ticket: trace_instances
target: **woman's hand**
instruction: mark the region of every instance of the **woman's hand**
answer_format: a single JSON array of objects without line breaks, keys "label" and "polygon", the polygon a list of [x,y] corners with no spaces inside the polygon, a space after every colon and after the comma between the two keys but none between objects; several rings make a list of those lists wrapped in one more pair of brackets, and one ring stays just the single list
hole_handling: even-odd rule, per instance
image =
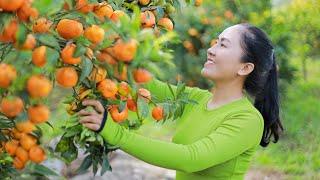
[{"label": "woman's hand", "polygon": [[89,112],[84,109],[83,109],[77,113],[80,117],[80,123],[84,125],[86,127],[92,130],[96,131],[100,129],[103,120],[105,109],[101,103],[97,100],[91,99],[87,99],[82,102],[83,107],[84,106],[92,106],[94,109],[94,111]]}]

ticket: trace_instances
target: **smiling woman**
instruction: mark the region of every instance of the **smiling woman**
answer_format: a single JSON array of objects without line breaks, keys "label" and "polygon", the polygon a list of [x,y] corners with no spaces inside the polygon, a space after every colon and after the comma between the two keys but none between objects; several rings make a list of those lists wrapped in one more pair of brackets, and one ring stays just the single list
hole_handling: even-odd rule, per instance
[{"label": "smiling woman", "polygon": [[[91,113],[83,111],[79,113],[82,117],[81,122],[90,129],[98,131],[108,143],[119,146],[124,151],[137,158],[153,165],[176,170],[176,179],[180,180],[197,179],[243,179],[256,148],[260,145],[267,146],[272,135],[277,142],[282,127],[279,118],[277,75],[272,45],[263,31],[253,26],[246,24],[240,24],[228,28],[220,34],[218,42],[208,50],[208,59],[201,72],[202,76],[214,81],[215,86],[211,92],[195,87],[187,87],[186,90],[190,98],[198,102],[198,104],[188,104],[185,108],[182,116],[177,122],[177,129],[171,142],[166,142],[142,136],[128,130],[114,122],[98,101],[92,100],[83,102],[87,105],[94,105],[98,112]],[[144,85],[152,94],[161,100],[170,95],[170,90],[165,83],[153,78],[153,80]],[[255,99],[254,106],[250,101],[248,95]]]}]

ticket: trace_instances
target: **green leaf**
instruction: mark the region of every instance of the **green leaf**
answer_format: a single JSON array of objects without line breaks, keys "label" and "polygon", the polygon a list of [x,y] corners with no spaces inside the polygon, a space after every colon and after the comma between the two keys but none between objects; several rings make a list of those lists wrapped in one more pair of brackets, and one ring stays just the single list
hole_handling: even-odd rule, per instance
[{"label": "green leaf", "polygon": [[101,44],[100,43],[96,49],[100,50],[108,47],[114,42],[108,39],[106,39],[104,40],[103,41]]},{"label": "green leaf", "polygon": [[76,57],[74,58],[84,55],[86,52],[86,47],[83,45],[79,43],[76,45],[75,53],[74,51],[73,57]]},{"label": "green leaf", "polygon": [[63,152],[68,150],[70,142],[69,144],[69,142],[73,140],[70,138],[68,138],[63,135],[57,145],[56,144],[55,152]]},{"label": "green leaf", "polygon": [[117,66],[119,74],[122,74],[124,65],[124,62],[120,61],[118,62],[118,66]]},{"label": "green leaf", "polygon": [[44,45],[48,46],[57,50],[58,51],[60,51],[60,47],[59,44],[57,40],[58,39],[53,36],[54,35],[48,34],[38,34],[40,35],[36,35],[38,36],[36,37],[39,42]]},{"label": "green leaf", "polygon": [[165,6],[165,11],[168,15],[169,14],[173,13],[177,10],[173,7],[175,6],[173,6],[169,3],[168,2]]},{"label": "green leaf", "polygon": [[69,128],[68,129],[65,135],[63,136],[67,137],[70,137],[75,136],[75,135],[80,133],[82,128],[82,126],[83,125],[79,124],[75,126],[73,126]]},{"label": "green leaf", "polygon": [[28,116],[26,111],[24,111],[21,113],[16,117],[15,118],[15,122],[19,122],[24,121],[29,118],[28,117]]},{"label": "green leaf", "polygon": [[165,118],[163,119],[168,119],[170,114],[170,104],[166,103],[164,103],[163,106],[163,110],[165,113]]},{"label": "green leaf", "polygon": [[7,12],[3,12],[3,10],[0,14],[0,27],[1,31],[0,32],[2,32],[3,28],[10,23],[15,14]]},{"label": "green leaf", "polygon": [[60,57],[60,55],[58,51],[52,48],[46,47],[46,55],[47,63],[45,67],[48,72],[54,72],[55,70],[55,68]]},{"label": "green leaf", "polygon": [[51,123],[47,121],[47,122],[44,123],[48,125],[52,128],[53,131],[54,129],[54,128]]},{"label": "green leaf", "polygon": [[[132,90],[136,89],[136,83],[134,83],[134,78],[132,73],[128,73],[128,80],[129,84],[132,84],[132,88],[134,88]],[[128,72],[132,72],[132,70],[130,66],[128,68]]]},{"label": "green leaf", "polygon": [[92,157],[93,156],[89,155],[87,156],[86,156],[84,160],[83,160],[81,165],[80,166],[77,170],[76,172],[80,174],[85,172],[92,164]]},{"label": "green leaf", "polygon": [[17,53],[19,54],[18,55],[17,59],[19,59],[21,61],[30,62],[32,56],[32,52],[30,51],[21,51]]},{"label": "green leaf", "polygon": [[41,164],[31,163],[30,164],[29,169],[32,170],[30,171],[41,175],[48,176],[59,176],[56,172]]},{"label": "green leaf", "polygon": [[103,146],[104,146],[104,141],[102,136],[98,134],[97,134],[96,138],[100,145]]},{"label": "green leaf", "polygon": [[179,98],[181,94],[185,89],[185,84],[180,82],[179,80],[176,91],[176,97]]},{"label": "green leaf", "polygon": [[15,126],[15,125],[12,120],[0,118],[0,128],[11,128]]},{"label": "green leaf", "polygon": [[25,25],[21,23],[20,22],[16,36],[18,44],[21,45],[24,43],[27,37],[27,29]]},{"label": "green leaf", "polygon": [[111,104],[120,104],[120,100],[118,99],[116,99],[114,100],[111,99],[107,101]]},{"label": "green leaf", "polygon": [[162,7],[158,6],[157,5],[156,12],[156,21],[157,21],[163,17],[164,15],[164,11]]},{"label": "green leaf", "polygon": [[114,75],[114,71],[111,65],[107,64],[108,63],[103,63],[102,66],[104,68],[107,70],[107,76],[109,77],[113,77]]},{"label": "green leaf", "polygon": [[149,111],[149,107],[148,105],[143,98],[138,98],[137,103],[139,114],[141,118],[142,119],[146,118],[148,115]]},{"label": "green leaf", "polygon": [[72,96],[69,96],[65,97],[65,98],[62,103],[65,104],[69,104],[73,102],[74,101],[74,97]]},{"label": "green leaf", "polygon": [[133,8],[133,12],[131,17],[132,17],[130,24],[131,30],[130,35],[134,37],[136,37],[140,30],[141,25],[140,18],[140,12],[141,12],[138,6],[132,6]]},{"label": "green leaf", "polygon": [[[94,176],[96,175],[98,168],[98,162],[96,157],[93,161],[92,165]],[[100,157],[99,156],[99,158],[100,158]]]},{"label": "green leaf", "polygon": [[181,116],[183,112],[184,108],[184,106],[180,104],[177,104],[175,110],[173,119],[175,119]]},{"label": "green leaf", "polygon": [[88,3],[98,3],[100,1],[96,0],[88,0]]},{"label": "green leaf", "polygon": [[73,142],[73,138],[71,138],[65,137],[64,134],[58,143],[55,149],[55,152],[57,152],[61,153],[61,156],[65,162],[69,164],[70,163],[75,159],[77,158],[78,154],[78,150],[76,146],[75,146]]},{"label": "green leaf", "polygon": [[30,133],[38,139],[40,139],[41,138],[43,134],[41,128],[38,126],[36,126],[36,130],[32,131],[32,133]]},{"label": "green leaf", "polygon": [[119,112],[122,112],[124,109],[126,107],[127,103],[126,101],[120,101],[119,110]]},{"label": "green leaf", "polygon": [[92,70],[93,66],[93,64],[91,60],[86,57],[84,57],[83,59],[82,57],[81,66],[82,70],[81,73],[78,83],[79,84],[87,77],[89,76]]},{"label": "green leaf", "polygon": [[88,129],[84,127],[83,126],[83,130],[81,132],[80,137],[80,141],[83,141],[87,135]]},{"label": "green leaf", "polygon": [[[33,7],[34,7],[39,10],[40,15],[46,15],[61,11],[61,7],[62,7],[64,2],[69,0],[60,1],[54,0],[42,0],[40,1],[33,1],[32,6]],[[69,6],[72,7],[74,6]]]},{"label": "green leaf", "polygon": [[147,69],[151,72],[157,77],[161,77],[164,73],[163,72],[160,68],[156,63],[149,61],[151,62],[146,63],[145,65],[146,69]]},{"label": "green leaf", "polygon": [[[180,1],[173,1],[173,6],[180,11],[182,6]],[[190,3],[190,0],[185,0],[188,2],[189,1]],[[193,1],[195,0],[191,0]]]},{"label": "green leaf", "polygon": [[167,84],[172,95],[174,99],[176,99],[175,94],[169,82],[167,82]]},{"label": "green leaf", "polygon": [[80,44],[87,47],[90,46],[91,42],[86,38],[83,36],[81,36],[76,39],[76,43],[77,45]]},{"label": "green leaf", "polygon": [[1,131],[0,134],[0,141],[3,142],[7,141],[8,140],[6,136],[4,134],[3,135]]},{"label": "green leaf", "polygon": [[103,176],[104,173],[109,170],[110,172],[112,169],[109,163],[109,161],[107,155],[105,155],[102,157],[103,161],[101,167],[102,165],[101,170],[101,174],[99,175]]},{"label": "green leaf", "polygon": [[68,150],[62,153],[61,155],[68,164],[70,163],[77,158],[78,154],[78,150],[76,146],[74,144],[72,140],[69,144],[69,146]]},{"label": "green leaf", "polygon": [[89,24],[97,24],[99,20],[98,19],[95,15],[94,13],[90,12],[86,14],[85,19],[86,23]]}]

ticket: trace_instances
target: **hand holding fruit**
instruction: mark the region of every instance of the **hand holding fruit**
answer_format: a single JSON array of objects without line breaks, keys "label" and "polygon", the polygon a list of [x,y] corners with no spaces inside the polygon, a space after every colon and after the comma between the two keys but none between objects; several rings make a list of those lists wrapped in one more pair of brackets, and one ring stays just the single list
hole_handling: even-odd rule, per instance
[{"label": "hand holding fruit", "polygon": [[[97,100],[89,99],[87,99],[82,102],[83,106],[88,106],[85,108],[78,112],[78,114],[80,117],[80,123],[84,125],[86,127],[92,130],[96,131],[100,129],[102,122],[104,117],[105,109],[101,103]],[[92,107],[94,108],[89,108]]]}]

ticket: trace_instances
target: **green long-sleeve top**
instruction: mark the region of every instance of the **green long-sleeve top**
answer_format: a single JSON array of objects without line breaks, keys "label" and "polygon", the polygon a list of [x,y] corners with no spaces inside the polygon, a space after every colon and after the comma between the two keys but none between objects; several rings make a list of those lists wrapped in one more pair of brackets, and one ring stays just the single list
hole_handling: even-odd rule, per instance
[{"label": "green long-sleeve top", "polygon": [[[216,108],[214,109],[207,109],[207,103],[212,97],[212,92],[195,87],[187,87],[186,91],[191,99],[196,100],[199,104],[190,104],[186,105],[182,116],[176,122],[177,128],[171,142],[163,141],[143,136],[133,131],[131,131],[113,121],[109,115],[104,127],[100,133],[109,144],[116,145],[122,150],[135,157],[150,164],[169,169],[176,170],[176,180],[183,180],[222,179],[242,179],[247,170],[252,157],[261,140],[264,125],[262,116],[256,108],[252,105],[247,96]],[[171,96],[170,90],[165,82],[155,79],[145,85],[145,86],[151,93],[159,99]],[[175,91],[177,86],[172,86]]]}]

